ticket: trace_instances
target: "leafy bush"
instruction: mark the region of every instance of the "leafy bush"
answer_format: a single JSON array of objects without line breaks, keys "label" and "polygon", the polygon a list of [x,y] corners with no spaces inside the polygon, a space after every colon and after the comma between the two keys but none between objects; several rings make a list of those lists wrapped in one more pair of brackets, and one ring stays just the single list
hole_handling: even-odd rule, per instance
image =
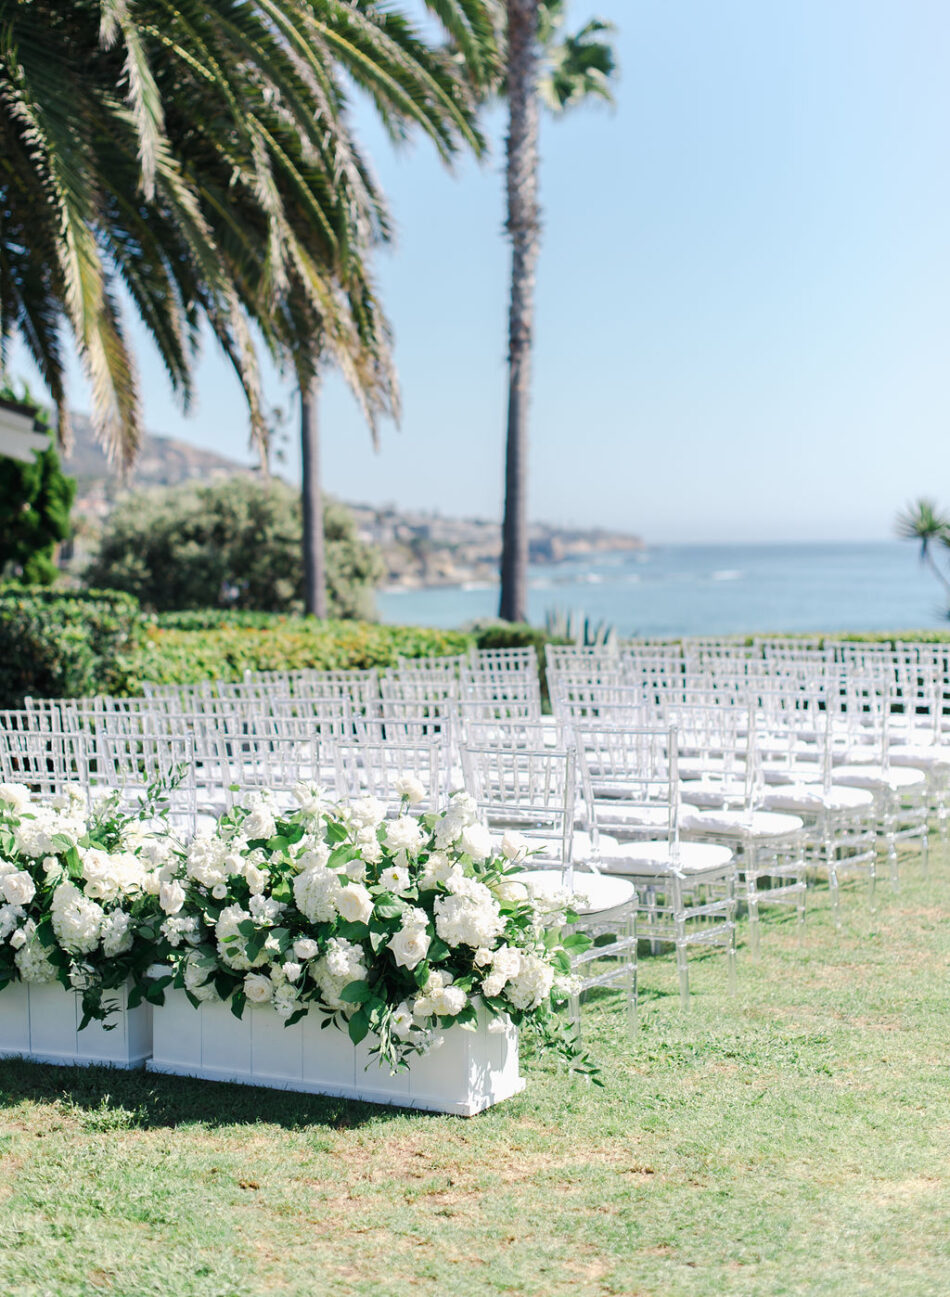
[{"label": "leafy bush", "polygon": [[62,592],[47,588],[9,584],[0,587],[0,707],[20,707],[25,696],[52,697],[76,697],[100,692],[127,693],[134,673],[132,659],[143,640],[144,622],[137,601],[127,594],[110,591]]},{"label": "leafy bush", "polygon": [[[58,575],[54,557],[57,543],[67,539],[70,532],[70,511],[76,491],[75,481],[62,473],[58,456],[51,440],[49,445],[25,462],[0,455],[0,571],[30,584],[51,584]],[[10,387],[0,387],[0,399],[30,406],[29,393],[22,400]],[[34,431],[50,433],[46,416],[37,410],[34,423]]]},{"label": "leafy bush", "polygon": [[[252,610],[289,613],[302,608],[301,506],[299,495],[283,482],[236,476],[208,487],[187,486],[132,494],[119,505],[105,524],[98,554],[84,574],[90,584],[124,590],[136,596],[145,607],[157,611],[191,609]],[[327,499],[324,514],[328,603],[332,617],[367,617],[373,612],[373,591],[383,572],[379,551],[359,540],[352,517],[343,505]]]}]

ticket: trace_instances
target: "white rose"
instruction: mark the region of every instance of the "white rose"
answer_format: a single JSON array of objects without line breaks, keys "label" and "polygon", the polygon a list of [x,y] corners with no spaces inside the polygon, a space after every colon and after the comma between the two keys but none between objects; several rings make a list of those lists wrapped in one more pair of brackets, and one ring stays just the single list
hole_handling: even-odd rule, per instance
[{"label": "white rose", "polygon": [[503,879],[496,883],[493,890],[495,894],[500,900],[508,902],[519,902],[528,898],[529,892],[525,884],[514,879]]},{"label": "white rose", "polygon": [[388,944],[393,953],[396,964],[410,970],[414,968],[425,958],[430,945],[431,939],[425,930],[417,927],[410,927],[401,930],[395,934]]},{"label": "white rose", "polygon": [[9,944],[15,949],[21,948],[27,942],[27,936],[23,929],[19,929],[14,931],[9,940]]},{"label": "white rose", "polygon": [[273,814],[266,806],[258,806],[247,816],[242,825],[242,830],[245,837],[250,840],[264,840],[272,838],[276,832],[276,824]]},{"label": "white rose", "polygon": [[463,829],[459,843],[460,852],[470,855],[475,862],[486,859],[491,855],[492,847],[492,841],[490,833],[484,825],[478,823],[469,825]]},{"label": "white rose", "polygon": [[351,922],[368,922],[373,910],[373,900],[365,886],[357,882],[350,882],[341,889],[336,899],[336,906],[341,918]]},{"label": "white rose", "polygon": [[411,806],[424,800],[426,796],[425,786],[414,776],[408,775],[398,778],[395,784],[395,791],[400,798],[405,798]]},{"label": "white rose", "polygon": [[163,911],[169,915],[177,914],[181,909],[186,898],[185,889],[176,881],[165,881],[160,884],[159,893],[159,903]]},{"label": "white rose", "polygon": [[35,894],[36,888],[31,876],[25,869],[15,873],[9,874],[0,879],[0,887],[8,903],[15,905],[25,905],[29,903]]},{"label": "white rose", "polygon": [[409,854],[416,854],[423,843],[423,834],[418,822],[410,816],[401,816],[386,826],[386,844],[392,852],[405,851]]},{"label": "white rose", "polygon": [[245,877],[250,891],[252,895],[259,895],[263,893],[268,879],[267,873],[255,865],[250,863],[246,866]]},{"label": "white rose", "polygon": [[300,977],[302,970],[302,966],[299,962],[287,961],[282,966],[282,971],[287,980],[291,982],[296,982]]},{"label": "white rose", "polygon": [[500,845],[501,853],[509,860],[522,860],[526,854],[529,846],[527,839],[520,833],[510,830],[504,834]]},{"label": "white rose", "polygon": [[319,951],[318,943],[315,940],[307,938],[301,938],[295,942],[293,948],[294,954],[299,961],[306,961],[315,958]]},{"label": "white rose", "polygon": [[273,989],[270,979],[263,974],[251,973],[244,978],[244,990],[247,1000],[252,1003],[262,1004],[270,1001]]}]

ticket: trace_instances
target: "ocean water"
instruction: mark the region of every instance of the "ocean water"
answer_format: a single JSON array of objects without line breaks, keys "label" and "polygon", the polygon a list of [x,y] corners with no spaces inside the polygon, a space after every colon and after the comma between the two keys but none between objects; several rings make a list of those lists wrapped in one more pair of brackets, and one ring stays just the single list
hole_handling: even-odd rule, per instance
[{"label": "ocean water", "polygon": [[[777,631],[852,631],[950,628],[936,579],[920,564],[915,546],[903,541],[862,543],[809,543],[754,545],[672,545],[651,547],[639,554],[605,555],[594,561],[574,561],[530,569],[529,617],[537,625],[554,606],[608,622],[621,634],[653,636]],[[376,603],[383,622],[453,627],[497,614],[498,586],[381,592]]]}]

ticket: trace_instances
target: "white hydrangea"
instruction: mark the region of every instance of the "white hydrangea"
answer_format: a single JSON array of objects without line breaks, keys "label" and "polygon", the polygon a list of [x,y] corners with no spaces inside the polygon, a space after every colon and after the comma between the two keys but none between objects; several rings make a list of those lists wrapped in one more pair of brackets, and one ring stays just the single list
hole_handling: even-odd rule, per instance
[{"label": "white hydrangea", "polygon": [[289,1017],[300,1007],[297,988],[291,982],[284,982],[274,988],[273,993],[272,1006],[278,1016],[285,1019]]},{"label": "white hydrangea", "polygon": [[434,905],[437,934],[450,946],[466,945],[474,948],[491,947],[504,928],[504,920],[501,916],[498,904],[487,887],[476,880],[465,876],[459,867],[450,872],[445,884],[450,895],[437,897]]},{"label": "white hydrangea", "polygon": [[32,808],[30,817],[20,819],[14,828],[14,838],[19,852],[31,858],[38,858],[56,854],[64,848],[54,843],[53,838],[58,837],[65,839],[71,846],[75,846],[86,831],[86,825],[82,819],[67,813],[60,813],[50,807],[40,805]]},{"label": "white hydrangea", "polygon": [[201,885],[210,888],[226,883],[229,871],[226,863],[228,852],[226,845],[222,840],[210,833],[204,832],[195,836],[188,848],[186,860],[186,871],[188,876]]},{"label": "white hydrangea", "polygon": [[443,852],[432,852],[425,862],[424,869],[418,883],[420,890],[433,890],[438,886],[445,883],[454,866],[448,855]]},{"label": "white hydrangea", "polygon": [[372,795],[353,800],[348,807],[349,821],[354,830],[371,829],[375,831],[385,818],[386,814],[386,806]]},{"label": "white hydrangea", "polygon": [[[215,925],[215,934],[219,956],[224,963],[236,971],[245,971],[259,966],[267,961],[267,955],[262,949],[253,961],[248,959],[245,950],[246,939],[239,931],[240,923],[251,918],[251,913],[237,904],[233,904],[223,909]],[[238,940],[227,940],[235,936]]]},{"label": "white hydrangea", "polygon": [[325,842],[310,840],[306,848],[299,853],[296,858],[296,867],[302,871],[315,868],[322,868],[327,866],[330,855],[330,849]]},{"label": "white hydrangea", "polygon": [[191,944],[196,944],[200,938],[197,918],[189,916],[171,916],[162,923],[160,930],[171,946],[175,948],[179,947],[183,940]]},{"label": "white hydrangea", "polygon": [[101,929],[101,940],[103,953],[106,957],[113,958],[131,949],[133,942],[134,934],[131,915],[119,908],[106,915],[102,922]]},{"label": "white hydrangea", "polygon": [[200,1002],[205,1002],[217,998],[217,993],[210,978],[213,970],[201,966],[195,957],[190,957],[183,963],[183,980],[185,989]]},{"label": "white hydrangea", "polygon": [[322,865],[317,865],[305,870],[294,878],[293,889],[297,909],[312,923],[332,921],[337,915],[337,902],[342,889],[340,878],[335,872]]},{"label": "white hydrangea", "polygon": [[104,915],[102,907],[95,901],[87,897],[71,882],[63,882],[54,891],[51,903],[51,915],[54,932],[60,945],[72,954],[87,954],[94,950],[99,943]]},{"label": "white hydrangea", "polygon": [[35,929],[28,933],[26,941],[16,952],[15,961],[22,981],[38,984],[50,983],[56,980],[57,972],[48,959],[44,947],[35,934]]},{"label": "white hydrangea", "polygon": [[330,938],[325,955],[311,966],[311,975],[319,988],[324,1001],[331,1010],[352,1011],[356,1006],[340,1000],[340,992],[352,981],[365,979],[367,969],[363,959],[363,952],[360,946],[340,938]]},{"label": "white hydrangea", "polygon": [[499,996],[510,979],[518,977],[522,968],[522,954],[504,943],[490,955],[490,972],[483,980],[483,993],[490,998]]},{"label": "white hydrangea", "polygon": [[145,890],[145,870],[142,861],[130,852],[109,852],[96,848],[80,849],[84,881],[83,889],[86,895],[94,900],[109,902],[115,901],[124,896],[134,896],[143,894]]},{"label": "white hydrangea", "polygon": [[422,995],[416,997],[412,1007],[413,1014],[418,1019],[423,1019],[433,1016],[457,1016],[466,1006],[468,998],[463,989],[454,985],[447,974],[439,970],[433,970],[426,982]]},{"label": "white hydrangea", "polygon": [[259,925],[272,925],[278,920],[285,907],[274,898],[252,895],[248,902],[250,914]]},{"label": "white hydrangea", "polygon": [[359,849],[363,863],[371,865],[378,864],[383,858],[382,844],[378,841],[376,826],[365,826],[356,833],[356,844]]},{"label": "white hydrangea", "polygon": [[534,954],[522,952],[520,956],[521,965],[518,973],[510,980],[505,988],[505,997],[516,1009],[527,1010],[537,1008],[550,993],[554,983],[554,970],[548,962]]}]

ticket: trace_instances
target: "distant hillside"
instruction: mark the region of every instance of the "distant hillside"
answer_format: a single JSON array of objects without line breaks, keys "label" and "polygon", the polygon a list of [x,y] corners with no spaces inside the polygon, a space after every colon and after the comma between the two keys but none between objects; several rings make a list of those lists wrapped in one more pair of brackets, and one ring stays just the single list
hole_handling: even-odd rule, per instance
[{"label": "distant hillside", "polygon": [[[381,505],[350,504],[360,538],[377,545],[383,554],[387,585],[404,587],[443,586],[490,582],[496,578],[501,546],[501,530],[497,521],[474,518],[448,518],[435,513]],[[73,516],[87,520],[83,539],[77,543],[76,566],[81,567],[101,525],[125,487],[94,440],[88,417],[73,415],[75,446],[64,467],[79,481]],[[173,438],[148,434],[127,486],[133,489],[173,486],[192,481],[210,483],[255,469]],[[597,528],[569,529],[534,521],[529,528],[530,560],[539,564],[590,560],[601,554],[642,549],[643,543],[639,536]]]}]

